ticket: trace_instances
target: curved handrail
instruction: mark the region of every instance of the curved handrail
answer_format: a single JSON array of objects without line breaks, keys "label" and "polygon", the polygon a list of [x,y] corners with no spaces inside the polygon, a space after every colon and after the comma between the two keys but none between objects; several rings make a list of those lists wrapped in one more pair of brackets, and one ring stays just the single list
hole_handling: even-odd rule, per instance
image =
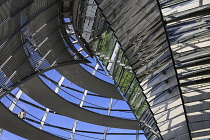
[{"label": "curved handrail", "polygon": [[93,112],[82,108],[75,104],[69,102],[53,92],[50,88],[41,81],[38,77],[34,77],[27,82],[19,86],[20,89],[27,94],[32,98],[37,101],[41,104],[57,112],[62,115],[79,120],[90,123],[98,125],[112,127],[126,129],[130,129],[139,130],[140,128],[137,121],[124,119],[104,115]]},{"label": "curved handrail", "polygon": [[57,68],[56,69],[58,72],[70,81],[83,88],[88,90],[92,92],[100,95],[105,97],[117,99],[122,100],[124,100],[121,94],[120,93],[117,89],[117,87],[112,84],[106,82],[98,78],[91,74],[80,66],[81,65],[76,64],[75,65],[71,65],[63,67]]},{"label": "curved handrail", "polygon": [[62,138],[60,138],[53,135],[47,132],[41,130],[35,127],[34,127],[16,116],[4,106],[2,102],[0,104],[0,113],[1,111],[0,120],[0,127],[13,133],[25,138],[32,140],[42,139],[59,140],[65,140]]}]

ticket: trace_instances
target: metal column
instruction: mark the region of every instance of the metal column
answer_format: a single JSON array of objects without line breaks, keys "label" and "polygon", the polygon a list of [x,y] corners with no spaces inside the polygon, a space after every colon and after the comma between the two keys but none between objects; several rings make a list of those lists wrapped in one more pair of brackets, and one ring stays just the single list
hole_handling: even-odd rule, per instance
[{"label": "metal column", "polygon": [[0,138],[2,134],[3,133],[3,129],[0,129]]},{"label": "metal column", "polygon": [[[75,120],[72,130],[72,133],[70,137],[70,140],[73,140],[74,138],[74,136],[78,122],[78,120]],[[84,94],[81,101],[79,105],[81,107],[83,107],[84,102],[88,92],[88,90],[86,90],[85,89]],[[93,72],[92,71],[92,75],[96,75],[95,74],[99,66],[97,63],[96,65]]]},{"label": "metal column", "polygon": [[136,130],[136,140],[139,140],[139,130]]},{"label": "metal column", "polygon": [[[20,90],[19,89],[16,95],[15,94],[15,99],[14,100],[11,104],[9,108],[10,111],[13,111],[19,99],[23,92]],[[2,135],[3,131],[3,129],[0,129],[0,137]]]},{"label": "metal column", "polygon": [[66,78],[62,76],[58,83],[58,84],[55,90],[55,93],[58,93],[60,87],[65,79]]},{"label": "metal column", "polygon": [[[108,111],[108,114],[106,115],[110,116],[111,112],[112,105],[113,101],[112,97],[110,100]],[[103,140],[106,140],[107,133],[108,131],[108,127],[105,127]]]},{"label": "metal column", "polygon": [[42,129],[43,129],[44,124],[46,120],[50,109],[48,108],[47,107],[43,117],[42,118],[41,123],[39,128]]},{"label": "metal column", "polygon": [[[78,121],[77,119],[74,123],[72,130],[72,133],[70,139],[71,140],[75,139],[74,138],[74,136],[78,122]],[[89,91],[85,90],[84,93],[84,94],[80,103],[79,106],[82,107],[84,103],[85,97],[86,99],[87,93]]]},{"label": "metal column", "polygon": [[19,99],[22,94],[22,92],[23,91],[19,90],[16,95],[15,99],[14,100],[11,104],[9,108],[10,111],[13,111]]},{"label": "metal column", "polygon": [[[46,110],[42,118],[41,123],[39,128],[42,129],[43,129],[44,124],[48,116],[48,114],[50,110],[49,108],[46,108]],[[56,93],[58,93],[60,87],[65,79],[66,78],[62,76],[59,81],[57,86],[54,91]]]}]

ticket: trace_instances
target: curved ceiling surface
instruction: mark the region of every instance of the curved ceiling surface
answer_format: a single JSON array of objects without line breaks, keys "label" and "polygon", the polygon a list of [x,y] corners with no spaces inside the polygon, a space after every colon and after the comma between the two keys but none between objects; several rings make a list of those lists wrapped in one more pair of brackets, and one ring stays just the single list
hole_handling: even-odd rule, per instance
[{"label": "curved ceiling surface", "polygon": [[[38,0],[34,1],[20,0],[13,0],[9,1],[5,0],[0,3],[0,32],[2,32],[0,42],[0,75],[1,97],[20,84],[25,92],[44,105],[55,108],[55,111],[67,113],[65,107],[62,108],[62,104],[81,111],[80,113],[68,114],[75,119],[79,118],[90,123],[107,126],[129,128],[139,129],[138,123],[122,123],[112,120],[114,117],[106,117],[106,121],[101,121],[104,116],[96,113],[92,113],[84,109],[78,108],[59,97],[60,106],[56,108],[55,100],[59,98],[55,93],[43,84],[38,84],[42,89],[35,88],[31,81],[36,80],[37,83],[42,83],[37,77],[31,79],[30,78],[45,71],[45,70],[58,66],[56,69],[67,79],[88,91],[93,92],[104,97],[112,98],[120,100],[126,100],[145,133],[147,139],[176,139],[180,140],[185,139],[201,139],[210,138],[204,123],[209,121],[209,116],[205,113],[210,111],[208,106],[209,98],[208,94],[209,90],[209,25],[210,14],[209,10],[210,0],[138,0],[137,1],[131,0],[126,1],[122,0],[106,1],[108,0],[80,0],[76,1],[64,0]],[[78,63],[87,63],[91,55],[94,59],[103,70],[113,78],[115,85],[110,84],[83,69]],[[94,114],[91,119],[85,118],[78,115],[84,112]],[[96,115],[101,116],[101,120],[95,120],[92,118]],[[70,62],[75,64],[59,67]],[[110,98],[110,104],[108,108],[108,115],[112,103]],[[52,102],[46,102],[49,98],[53,98]],[[22,84],[25,79],[30,79],[26,82]],[[48,91],[42,94],[44,90]],[[125,98],[120,95],[123,94]]]}]

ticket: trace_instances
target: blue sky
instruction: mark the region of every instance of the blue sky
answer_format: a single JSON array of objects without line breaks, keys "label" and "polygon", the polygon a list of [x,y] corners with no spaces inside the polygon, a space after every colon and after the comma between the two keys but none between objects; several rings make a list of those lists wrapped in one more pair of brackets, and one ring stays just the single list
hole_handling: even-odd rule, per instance
[{"label": "blue sky", "polygon": [[[75,120],[70,118],[59,115],[50,112],[46,121],[47,123],[71,129]],[[20,111],[20,108],[23,108],[28,113],[27,116],[29,118],[34,119],[38,121],[42,119],[44,112],[43,110],[38,109],[23,102],[19,101],[18,101],[17,105],[19,106],[15,108],[13,112],[16,113]],[[106,98],[88,95],[87,96],[84,105],[89,106],[93,106],[95,105],[106,108],[108,107],[110,99]],[[80,101],[80,100],[73,98],[71,95],[75,96],[81,99],[82,95],[82,94],[69,89],[63,88],[63,91],[59,90],[58,94],[62,96],[66,99],[71,102],[77,103],[77,105]],[[103,133],[105,128],[104,126],[99,126],[79,121],[78,125],[77,126],[77,130],[84,130],[88,131],[101,132]],[[66,137],[70,137],[71,133],[66,131],[65,131],[59,129],[46,126],[44,126],[42,130],[47,131],[53,133],[57,135],[61,135]],[[131,140],[136,138],[136,136],[128,135],[129,136],[123,135],[108,135],[106,140]],[[1,137],[0,136],[0,140],[23,140],[23,138],[17,136],[6,131],[3,131],[3,133]],[[123,118],[130,118],[135,119],[135,118],[131,112],[125,112],[113,111],[112,110],[111,115]],[[114,100],[113,103],[114,104],[112,108],[115,109],[124,109],[129,110],[129,108],[126,102],[122,101]],[[91,138],[87,138],[83,136],[80,136],[80,134],[85,135],[91,137],[99,138],[103,138],[103,135],[83,133],[79,133],[75,135],[75,139],[82,140],[88,140]],[[51,77],[54,81],[58,82],[61,77],[61,75],[54,70],[52,70],[45,73],[47,77],[48,76]],[[137,131],[133,130],[128,130],[122,129],[112,128],[107,132],[110,133],[134,133]],[[65,79],[63,83],[63,85],[67,85],[72,88],[82,91],[86,90],[72,83],[66,79]],[[45,108],[45,107],[33,100],[25,94],[23,93],[20,98],[21,99],[28,101],[38,106]],[[100,110],[87,108],[86,109],[102,114],[106,115],[108,111],[104,110]],[[53,83],[48,81],[45,79],[44,81],[53,91],[56,87]],[[4,97],[1,101],[8,107],[11,103],[9,100]],[[26,121],[32,124],[33,126],[38,127],[41,125],[39,124],[32,123],[28,121]],[[11,92],[15,95],[18,91],[18,88],[17,88]],[[110,83],[114,82],[109,78],[105,79]],[[139,139],[142,140],[146,139],[142,134]],[[28,114],[33,114],[36,118],[33,117]],[[92,68],[89,68],[90,73]],[[10,97],[11,101],[12,100],[14,99]],[[70,95],[67,94],[68,91]],[[94,94],[94,93],[89,92],[89,93]],[[93,104],[88,104],[91,103]]]},{"label": "blue sky", "polygon": [[[34,120],[40,121],[44,115],[45,111],[39,109],[25,103],[21,101],[18,101],[17,105],[12,112],[16,113],[16,114],[22,110],[20,108],[24,109],[28,113],[26,117]],[[75,121],[75,120],[67,117],[52,113],[49,113],[47,118],[46,123],[71,129]],[[61,88],[57,94],[70,102],[74,103],[79,104],[83,94],[79,92],[65,88]],[[87,96],[84,103],[85,106],[91,106],[95,107],[108,108],[110,100],[111,99],[88,95]],[[84,122],[79,121],[76,130],[81,130],[97,132],[104,132],[105,127],[91,124]],[[60,129],[44,126],[42,130],[49,132],[69,138],[72,132],[65,131]],[[82,133],[76,132],[75,136],[74,138],[78,140],[90,140],[92,139],[87,137],[92,137],[103,139],[103,135],[96,134]],[[107,140],[135,140],[137,136],[133,135],[107,135]],[[25,140],[25,139],[4,130],[1,136],[0,135],[0,140]],[[135,118],[132,112],[128,112],[112,111],[110,116],[115,116],[117,117],[131,119],[135,119]],[[119,101],[114,99],[112,109],[116,109],[131,110],[125,101]],[[96,72],[95,76],[109,83],[113,84],[115,82],[108,77],[104,71],[100,71],[104,68],[99,67],[100,70]],[[62,76],[54,70],[52,70],[45,73],[45,75],[49,77],[56,82],[58,82]],[[82,92],[86,90],[65,79],[62,84],[64,85]],[[136,130],[129,130],[113,128],[110,128],[108,133],[136,133]],[[92,62],[87,65],[80,65],[89,72],[92,73],[94,69],[88,66],[96,67],[96,61],[89,57],[88,60]],[[23,93],[20,98],[21,99],[29,102],[43,108],[46,108],[29,97]],[[50,81],[40,77],[46,84],[48,86],[53,90],[57,87]],[[84,108],[101,114],[107,115],[107,110],[94,109],[88,108]],[[11,102],[5,96],[1,101],[8,107],[10,106]],[[36,127],[39,127],[40,125],[26,120],[27,122]],[[17,93],[19,89],[17,88],[12,91],[13,96]],[[146,140],[145,135],[140,135],[139,138],[141,140]],[[75,44],[75,48],[80,49],[81,47],[77,44]],[[80,52],[84,56],[88,55],[83,51]],[[10,100],[14,100],[14,98],[8,96]],[[92,92],[88,91],[88,93],[93,94]],[[89,136],[85,137],[81,135]]]}]

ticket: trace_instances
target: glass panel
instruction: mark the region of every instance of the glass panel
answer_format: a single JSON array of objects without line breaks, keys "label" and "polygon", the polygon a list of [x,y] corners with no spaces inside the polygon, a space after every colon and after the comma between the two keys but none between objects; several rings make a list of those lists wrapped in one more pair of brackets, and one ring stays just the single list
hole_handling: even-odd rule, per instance
[{"label": "glass panel", "polygon": [[144,111],[147,107],[147,102],[144,100],[141,106],[135,111],[135,115],[139,118]]},{"label": "glass panel", "polygon": [[132,94],[136,88],[139,84],[137,80],[135,79],[134,79],[130,87],[125,96],[127,100],[128,99],[129,99]]},{"label": "glass panel", "polygon": [[134,76],[135,76],[132,72],[132,71],[126,69],[125,71],[124,69],[124,71],[121,78],[119,86],[122,92],[125,93],[126,93],[126,92],[130,86],[132,81],[133,81]]}]

